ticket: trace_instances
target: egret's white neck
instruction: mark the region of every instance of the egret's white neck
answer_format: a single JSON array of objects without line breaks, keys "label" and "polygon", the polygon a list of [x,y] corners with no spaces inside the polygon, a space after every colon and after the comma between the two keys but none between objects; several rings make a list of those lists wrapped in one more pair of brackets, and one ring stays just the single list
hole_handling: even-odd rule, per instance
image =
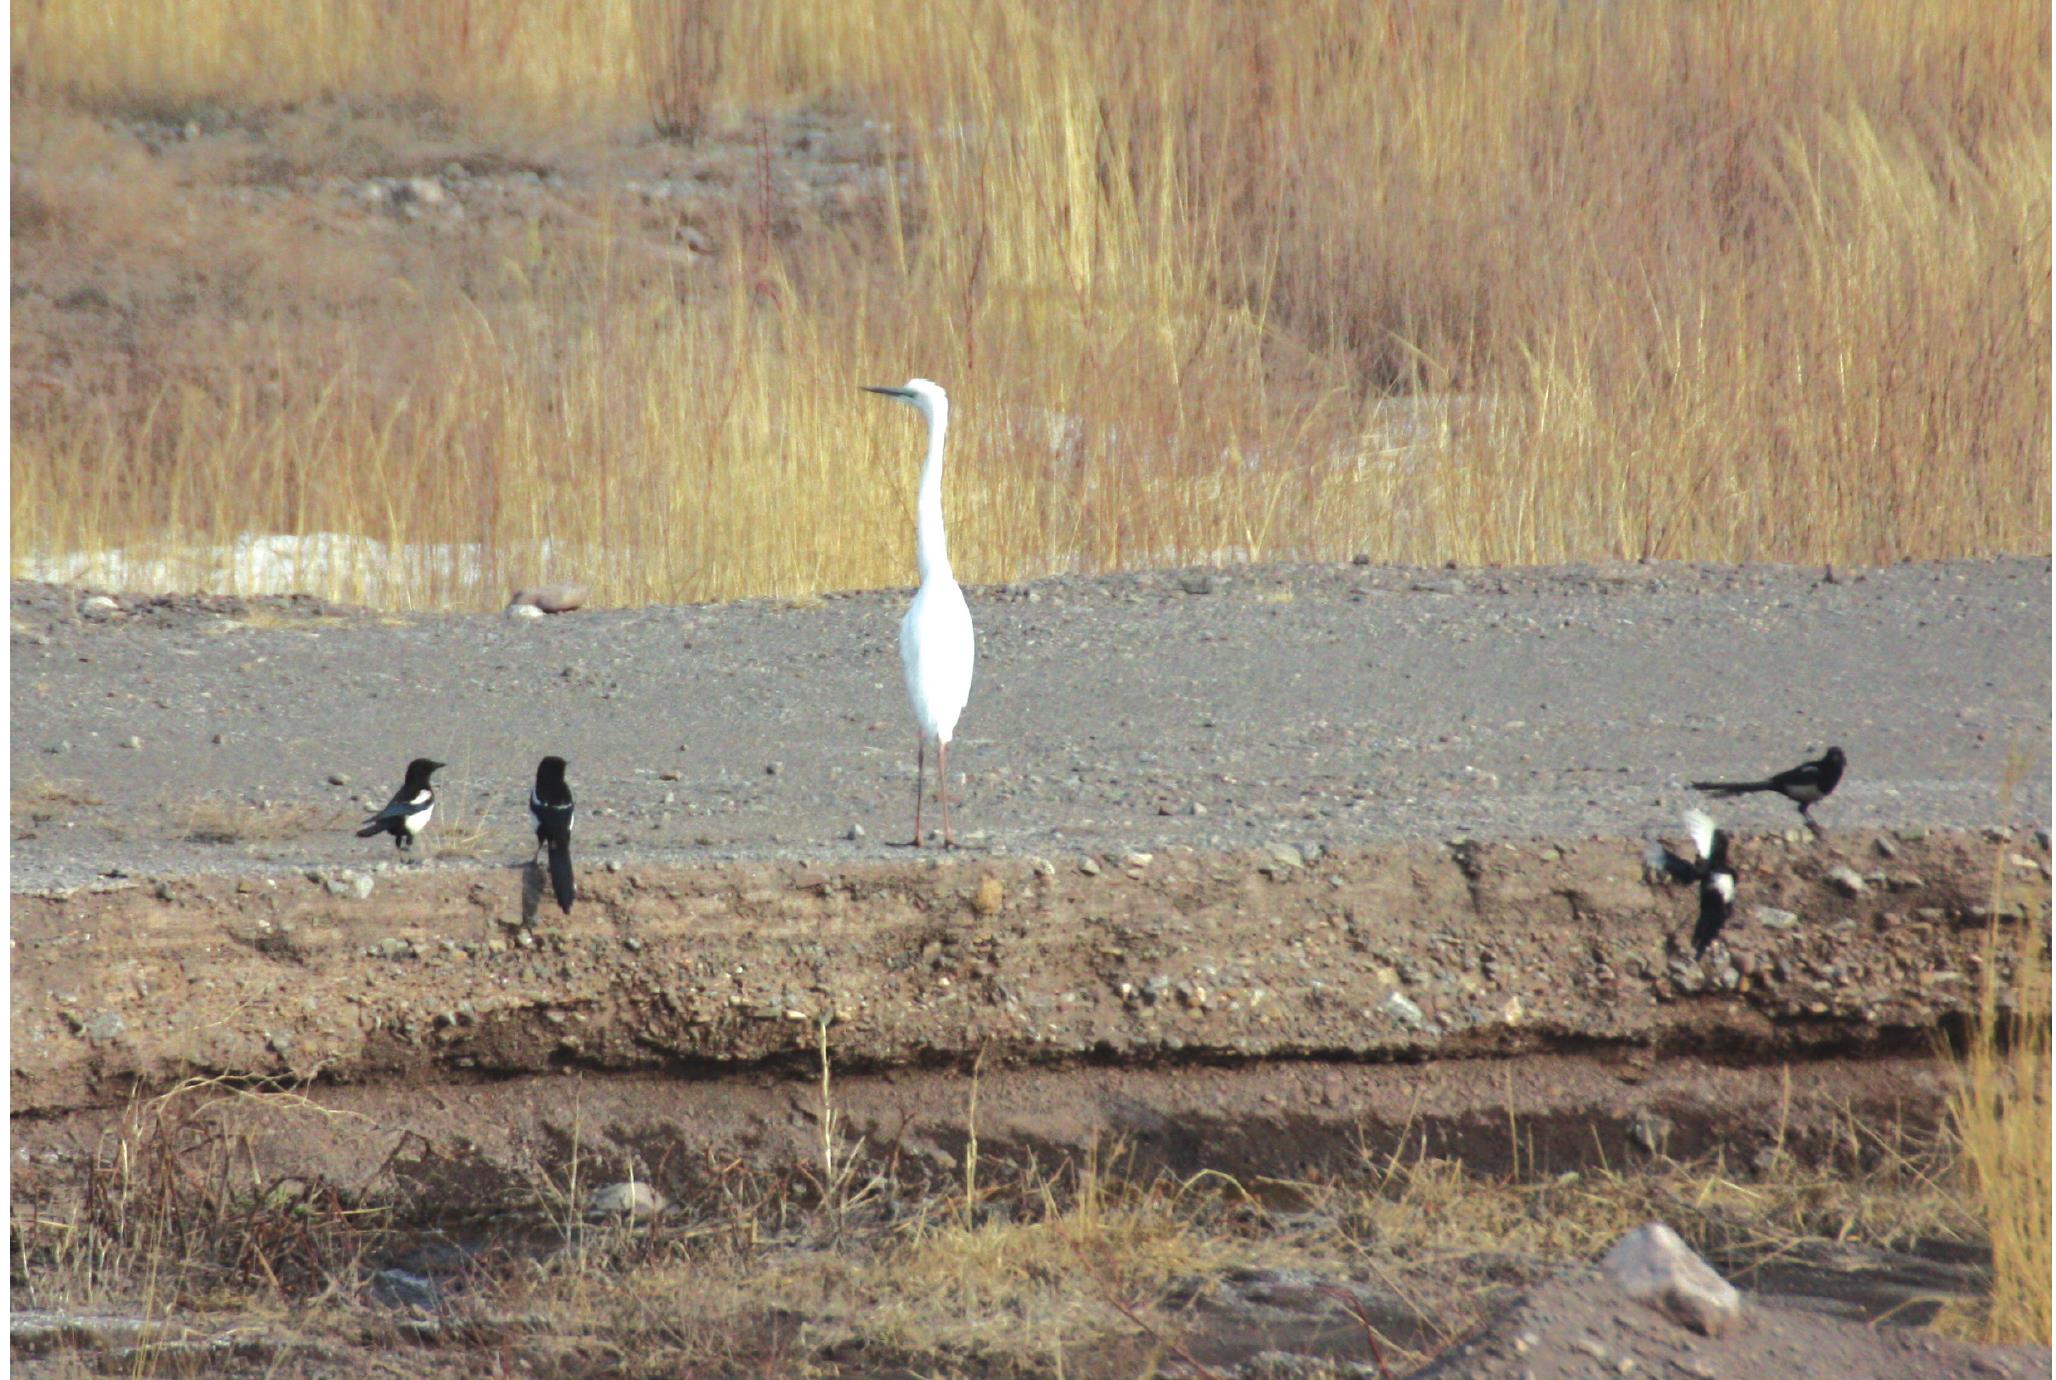
[{"label": "egret's white neck", "polygon": [[937,399],[923,409],[929,424],[928,447],[917,498],[917,563],[922,582],[953,580],[948,553],[942,506],[942,478],[945,434],[948,420],[948,401]]}]

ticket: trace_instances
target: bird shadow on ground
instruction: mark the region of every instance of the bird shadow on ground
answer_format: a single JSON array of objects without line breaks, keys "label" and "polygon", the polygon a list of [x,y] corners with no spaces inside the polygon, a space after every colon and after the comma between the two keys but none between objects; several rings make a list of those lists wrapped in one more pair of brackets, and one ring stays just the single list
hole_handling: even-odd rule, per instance
[{"label": "bird shadow on ground", "polygon": [[546,884],[544,867],[536,860],[520,865],[522,872],[521,919],[522,926],[533,926],[536,920]]}]

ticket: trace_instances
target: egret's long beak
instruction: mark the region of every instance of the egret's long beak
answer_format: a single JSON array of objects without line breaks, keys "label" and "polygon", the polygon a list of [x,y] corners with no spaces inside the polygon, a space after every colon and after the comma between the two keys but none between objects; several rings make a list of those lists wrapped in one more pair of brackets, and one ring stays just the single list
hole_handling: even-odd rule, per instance
[{"label": "egret's long beak", "polygon": [[904,388],[862,385],[863,390],[886,396],[902,399],[907,399],[913,396],[910,390]]}]

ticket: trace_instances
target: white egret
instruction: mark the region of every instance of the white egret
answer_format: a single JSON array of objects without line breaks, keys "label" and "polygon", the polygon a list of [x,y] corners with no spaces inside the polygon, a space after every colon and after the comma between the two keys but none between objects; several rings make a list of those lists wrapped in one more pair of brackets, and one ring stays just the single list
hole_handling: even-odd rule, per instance
[{"label": "white egret", "polygon": [[899,642],[905,678],[918,732],[914,847],[925,844],[922,816],[926,748],[932,739],[937,748],[944,847],[954,847],[947,788],[947,750],[970,690],[974,670],[975,634],[968,605],[950,567],[942,508],[942,472],[949,403],[945,391],[934,382],[916,378],[899,388],[864,386],[869,391],[905,402],[923,415],[928,425],[928,446],[917,499],[917,561],[921,584],[900,625]]}]

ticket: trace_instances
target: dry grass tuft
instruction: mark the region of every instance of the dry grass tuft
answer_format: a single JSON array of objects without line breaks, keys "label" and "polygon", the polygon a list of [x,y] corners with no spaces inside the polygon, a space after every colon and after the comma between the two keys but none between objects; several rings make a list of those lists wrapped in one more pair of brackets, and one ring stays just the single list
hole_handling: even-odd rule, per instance
[{"label": "dry grass tuft", "polygon": [[16,824],[39,825],[81,808],[96,806],[104,802],[77,781],[54,779],[37,771],[15,778],[11,802],[11,815]]},{"label": "dry grass tuft", "polygon": [[[926,374],[959,401],[948,499],[960,575],[989,582],[1056,570],[1288,557],[1521,563],[1606,557],[1867,562],[2050,549],[2050,15],[2023,0],[1889,0],[1883,11],[1650,0],[1603,6],[1319,3],[1267,17],[1193,0],[1048,6],[993,0],[910,13],[888,0],[781,0],[738,22],[718,0],[398,7],[357,0],[128,4],[40,0],[13,9],[28,245],[94,238],[104,263],[163,262],[239,288],[133,352],[116,388],[38,380],[15,420],[14,559],[116,548],[165,562],[137,579],[222,579],[190,545],[246,533],[340,533],[408,551],[298,572],[319,593],[398,606],[493,606],[510,583],[574,574],[604,603],[720,598],[906,582],[916,437],[855,385]],[[68,151],[35,138],[35,123],[74,110],[241,111],[334,97],[431,111],[419,124],[523,120],[563,142],[632,118],[654,79],[753,156],[694,216],[716,252],[696,257],[603,185],[565,213],[384,255],[379,237],[309,232],[290,215],[194,199],[160,164],[102,129]],[[770,137],[770,114],[805,105],[871,131],[865,158],[822,170]],[[718,30],[719,72],[676,46]],[[638,14],[708,25],[655,42]],[[136,166],[114,178],[49,175],[123,157]],[[368,171],[452,154],[391,147]],[[820,202],[794,189],[817,172],[844,180]],[[315,174],[350,141],[346,131],[301,160]]]},{"label": "dry grass tuft", "polygon": [[339,828],[347,821],[332,807],[293,802],[270,802],[254,803],[218,795],[202,795],[176,806],[179,836],[189,842],[211,844],[280,843]]}]

